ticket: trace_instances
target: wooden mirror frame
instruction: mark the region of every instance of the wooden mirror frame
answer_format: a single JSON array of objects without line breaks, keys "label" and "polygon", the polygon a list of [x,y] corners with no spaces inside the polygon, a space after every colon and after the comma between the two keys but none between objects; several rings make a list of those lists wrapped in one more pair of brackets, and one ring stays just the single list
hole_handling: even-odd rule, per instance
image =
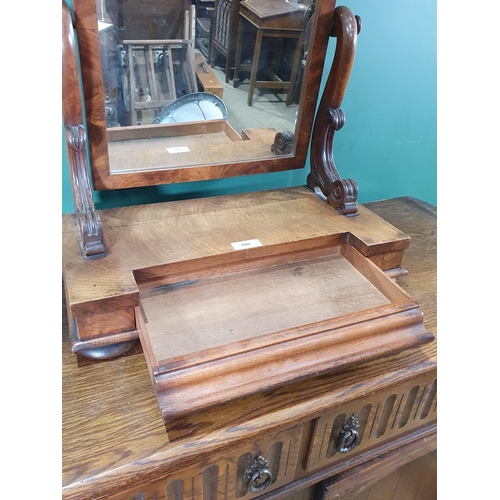
[{"label": "wooden mirror frame", "polygon": [[305,166],[327,48],[332,29],[335,0],[316,0],[312,31],[313,36],[310,42],[294,137],[294,145],[292,154],[279,154],[274,157],[220,164],[203,164],[195,166],[111,174],[109,163],[103,84],[95,0],[73,0],[73,24],[77,34],[84,99],[93,188],[97,191],[206,180],[299,169]]}]

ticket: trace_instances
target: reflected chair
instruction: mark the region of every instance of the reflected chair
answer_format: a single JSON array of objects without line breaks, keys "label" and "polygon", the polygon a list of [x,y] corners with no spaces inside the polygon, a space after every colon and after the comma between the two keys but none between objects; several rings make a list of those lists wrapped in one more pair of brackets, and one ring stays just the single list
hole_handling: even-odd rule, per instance
[{"label": "reflected chair", "polygon": [[[195,5],[183,11],[183,32],[178,38],[164,39],[139,39],[123,40],[123,44],[126,49],[128,65],[130,96],[130,125],[136,125],[140,122],[150,123],[159,111],[179,97],[179,86],[176,82],[176,72],[173,66],[179,66],[183,89],[180,94],[197,92],[197,82],[194,67],[194,50],[195,40],[194,35]],[[138,121],[138,112],[142,119]]]},{"label": "reflected chair", "polygon": [[218,53],[225,57],[226,61],[225,66],[225,82],[228,83],[232,78],[231,71],[234,65],[236,50],[236,44],[238,32],[238,17],[240,0],[215,0],[212,21],[209,65],[213,66],[216,54]]},{"label": "reflected chair", "polygon": [[210,57],[210,49],[211,23],[213,15],[214,5],[214,0],[196,0],[196,31],[195,35],[196,41],[196,47],[201,53],[206,61],[208,61]]}]

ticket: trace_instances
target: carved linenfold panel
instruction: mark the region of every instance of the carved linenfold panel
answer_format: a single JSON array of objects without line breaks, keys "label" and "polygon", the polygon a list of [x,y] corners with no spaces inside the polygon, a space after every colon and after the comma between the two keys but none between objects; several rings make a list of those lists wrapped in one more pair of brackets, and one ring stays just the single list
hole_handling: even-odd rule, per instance
[{"label": "carved linenfold panel", "polygon": [[166,474],[164,478],[151,484],[142,484],[125,492],[109,497],[109,500],[217,500],[250,499],[292,482],[299,457],[299,447],[302,434],[302,424],[284,431],[270,438],[262,439],[253,445],[234,450],[230,455],[219,459],[211,459],[173,474]]},{"label": "carved linenfold panel", "polygon": [[437,405],[436,401],[437,387],[437,381],[433,378],[428,378],[407,383],[398,390],[375,395],[371,398],[352,403],[322,416],[315,421],[314,429],[305,463],[306,470],[312,470],[327,465],[390,439],[437,418]]}]

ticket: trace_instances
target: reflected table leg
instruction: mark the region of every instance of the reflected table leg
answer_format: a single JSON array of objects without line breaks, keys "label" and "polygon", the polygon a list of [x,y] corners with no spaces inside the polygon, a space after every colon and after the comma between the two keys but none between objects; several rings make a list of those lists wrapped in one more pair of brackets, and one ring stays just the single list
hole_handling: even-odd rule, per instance
[{"label": "reflected table leg", "polygon": [[235,65],[233,79],[233,87],[236,88],[238,87],[240,82],[239,75],[241,63],[242,44],[243,36],[243,19],[240,17],[238,28],[238,32],[236,50],[235,61]]},{"label": "reflected table leg", "polygon": [[290,79],[290,85],[287,93],[286,102],[287,107],[291,104],[294,92],[294,88],[296,83],[300,61],[301,50],[303,38],[303,34],[301,31],[297,40],[291,72]]},{"label": "reflected table leg", "polygon": [[247,102],[248,106],[251,106],[253,101],[253,96],[256,84],[257,72],[258,68],[263,35],[263,30],[259,29],[257,31],[256,42],[252,62],[250,81]]}]

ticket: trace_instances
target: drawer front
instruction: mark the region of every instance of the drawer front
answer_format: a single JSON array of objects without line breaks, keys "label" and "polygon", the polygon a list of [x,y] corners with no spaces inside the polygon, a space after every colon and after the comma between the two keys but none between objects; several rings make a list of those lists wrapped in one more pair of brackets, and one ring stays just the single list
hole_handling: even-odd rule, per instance
[{"label": "drawer front", "polygon": [[437,381],[434,374],[401,385],[393,390],[374,395],[368,398],[351,403],[336,410],[323,415],[314,422],[312,435],[304,466],[307,471],[311,471],[350,457],[358,452],[382,443],[437,418]]},{"label": "drawer front", "polygon": [[309,487],[308,487],[292,494],[286,496],[280,499],[281,500],[314,500],[318,485],[314,485]]},{"label": "drawer front", "polygon": [[302,424],[269,438],[260,440],[254,444],[236,449],[231,455],[218,459],[211,459],[168,476],[161,480],[110,496],[108,500],[217,500],[250,499],[289,483],[293,481],[296,467],[299,457],[299,449],[302,432]]},{"label": "drawer front", "polygon": [[381,457],[373,459],[368,462],[343,472],[323,481],[317,485],[313,500],[378,500],[382,499],[399,500],[417,499],[424,500],[436,500],[437,458],[437,449],[428,451],[429,443],[413,443],[409,446],[403,446]]}]

